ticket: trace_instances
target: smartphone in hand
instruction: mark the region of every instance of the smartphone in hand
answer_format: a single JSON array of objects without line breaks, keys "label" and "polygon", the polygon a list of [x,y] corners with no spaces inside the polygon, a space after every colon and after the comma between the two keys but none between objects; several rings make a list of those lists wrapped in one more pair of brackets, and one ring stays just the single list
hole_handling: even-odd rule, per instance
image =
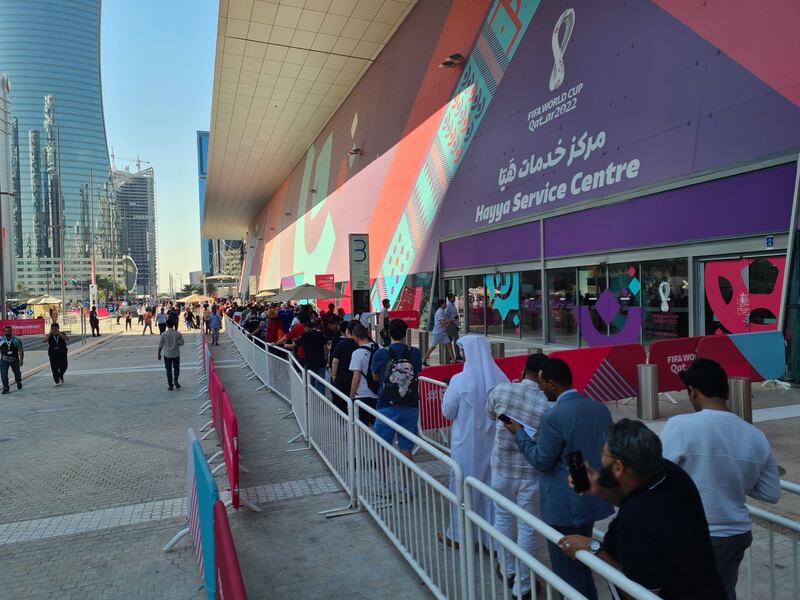
[{"label": "smartphone in hand", "polygon": [[503,423],[505,424],[509,424],[513,421],[512,420],[511,418],[504,414],[500,414],[497,418],[499,420]]},{"label": "smartphone in hand", "polygon": [[581,450],[577,450],[567,454],[568,466],[569,474],[572,479],[573,487],[574,491],[579,494],[583,493],[589,490],[591,486],[589,480]]}]

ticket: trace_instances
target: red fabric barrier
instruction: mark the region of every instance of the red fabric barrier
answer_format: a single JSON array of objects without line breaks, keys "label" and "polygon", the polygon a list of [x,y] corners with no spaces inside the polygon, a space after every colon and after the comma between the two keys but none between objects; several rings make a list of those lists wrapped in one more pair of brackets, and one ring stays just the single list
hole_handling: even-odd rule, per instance
[{"label": "red fabric barrier", "polygon": [[563,359],[569,365],[573,376],[573,387],[596,400],[607,402],[636,396],[636,390],[638,386],[636,365],[646,363],[646,355],[642,344],[627,344],[615,346],[594,347],[552,352],[547,357]]},{"label": "red fabric barrier", "polygon": [[213,358],[209,357],[209,364],[208,387],[209,395],[211,403],[212,415],[212,419],[214,428],[218,433],[219,411],[219,407],[220,397],[222,393],[222,384],[216,372],[214,365]]},{"label": "red fabric barrier", "polygon": [[755,382],[763,381],[763,377],[743,355],[729,335],[713,335],[701,338],[697,346],[697,357],[712,359],[719,363],[729,377],[746,377]]},{"label": "red fabric barrier", "polygon": [[45,331],[45,324],[44,319],[13,319],[9,320],[0,320],[0,330],[6,326],[11,326],[13,335],[17,336],[34,335],[44,335]]},{"label": "red fabric barrier", "polygon": [[229,397],[223,387],[221,394],[221,416],[222,428],[220,437],[226,468],[226,472],[230,488],[232,507],[237,510],[240,506],[239,489],[239,463],[238,440],[238,422]]},{"label": "red fabric barrier", "polygon": [[389,311],[389,319],[401,319],[406,322],[406,323],[410,329],[415,329],[419,328],[420,322],[420,313],[416,310],[399,310],[395,311]]},{"label": "red fabric barrier", "polygon": [[214,545],[216,580],[216,593],[218,598],[226,600],[246,600],[246,593],[237,555],[224,504],[218,499],[214,505]]},{"label": "red fabric barrier", "polygon": [[442,415],[441,408],[444,393],[446,389],[440,386],[429,383],[425,381],[419,381],[420,407],[420,423],[423,430],[441,429],[450,426],[451,422]]},{"label": "red fabric barrier", "polygon": [[696,359],[698,342],[703,338],[699,337],[680,338],[656,341],[650,345],[648,363],[658,365],[658,376],[659,392],[677,391],[686,388],[679,375]]}]

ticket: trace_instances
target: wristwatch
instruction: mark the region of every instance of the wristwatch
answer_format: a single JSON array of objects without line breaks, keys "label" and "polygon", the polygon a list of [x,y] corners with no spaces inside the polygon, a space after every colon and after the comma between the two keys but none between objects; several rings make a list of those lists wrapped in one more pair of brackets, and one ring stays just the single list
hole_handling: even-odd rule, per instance
[{"label": "wristwatch", "polygon": [[596,540],[593,539],[589,544],[588,549],[593,555],[597,555],[599,551],[600,551],[602,547],[600,542]]}]

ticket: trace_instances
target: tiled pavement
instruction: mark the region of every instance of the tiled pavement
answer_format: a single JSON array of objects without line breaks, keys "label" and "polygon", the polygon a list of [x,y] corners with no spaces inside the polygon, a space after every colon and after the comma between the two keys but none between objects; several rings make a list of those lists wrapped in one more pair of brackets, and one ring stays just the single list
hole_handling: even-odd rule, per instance
[{"label": "tiled pavement", "polygon": [[[0,536],[0,599],[102,598],[185,599],[205,597],[188,537],[166,555],[160,548],[184,525],[185,427],[200,428],[207,416],[198,416],[197,388],[192,376],[198,358],[192,335],[186,338],[181,392],[168,392],[155,353],[157,336],[125,335],[71,360],[64,387],[54,387],[47,371],[33,376],[0,402]],[[261,506],[262,514],[243,510],[229,516],[250,598],[305,598],[323,594],[331,598],[374,598],[390,594],[399,599],[429,598],[427,590],[365,513],[327,520],[317,512],[344,504],[346,498],[318,457],[311,451],[286,453],[286,441],[296,433],[295,422],[275,414],[285,405],[271,394],[254,391],[258,386],[230,363],[225,344],[216,349],[223,378],[238,411],[243,460],[251,472],[242,474],[243,495]],[[203,443],[207,456],[218,450],[214,436]],[[217,480],[221,495],[225,495],[224,469]]]}]

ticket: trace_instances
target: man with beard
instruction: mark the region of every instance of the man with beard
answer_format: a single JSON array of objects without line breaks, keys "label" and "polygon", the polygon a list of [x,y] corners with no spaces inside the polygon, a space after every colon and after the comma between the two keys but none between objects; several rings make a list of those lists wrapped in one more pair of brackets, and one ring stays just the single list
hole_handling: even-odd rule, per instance
[{"label": "man with beard", "polygon": [[662,446],[659,437],[639,421],[623,419],[606,430],[599,474],[589,465],[585,464],[591,485],[583,495],[600,497],[618,506],[619,510],[609,527],[602,544],[588,536],[568,535],[558,542],[564,554],[574,560],[579,550],[589,551],[621,571],[630,579],[666,599],[681,600],[722,600],[726,597],[716,565],[707,523],[700,495],[691,478],[678,466],[662,457]]}]

